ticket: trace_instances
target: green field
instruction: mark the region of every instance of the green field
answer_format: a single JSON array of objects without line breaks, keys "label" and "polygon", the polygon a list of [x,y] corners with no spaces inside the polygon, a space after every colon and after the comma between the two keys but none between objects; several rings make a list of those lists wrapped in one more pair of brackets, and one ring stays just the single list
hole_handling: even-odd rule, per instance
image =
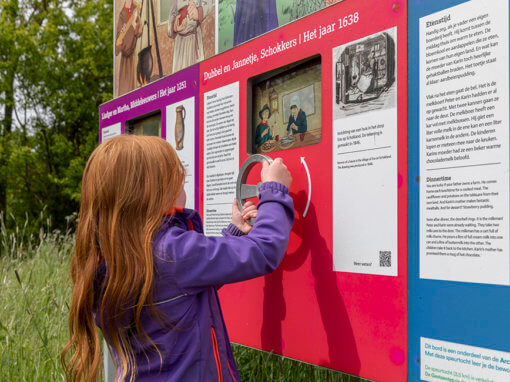
[{"label": "green field", "polygon": [[[0,223],[0,303],[2,307],[0,311],[0,381],[63,381],[64,377],[59,361],[60,352],[67,339],[67,317],[71,291],[68,271],[74,237],[68,233],[41,231],[38,237],[26,237],[22,228],[9,235]],[[276,355],[234,345],[234,352],[242,381],[332,381],[361,381],[358,378],[280,357]]]}]

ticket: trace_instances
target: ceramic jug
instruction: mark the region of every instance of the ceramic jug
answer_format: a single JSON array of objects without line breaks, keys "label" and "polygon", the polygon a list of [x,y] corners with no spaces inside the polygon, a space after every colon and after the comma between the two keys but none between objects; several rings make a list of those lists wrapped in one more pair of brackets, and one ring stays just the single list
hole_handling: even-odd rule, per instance
[{"label": "ceramic jug", "polygon": [[175,134],[176,150],[182,150],[183,148],[183,144],[185,129],[184,122],[186,115],[186,111],[183,105],[181,105],[176,108],[176,113]]}]

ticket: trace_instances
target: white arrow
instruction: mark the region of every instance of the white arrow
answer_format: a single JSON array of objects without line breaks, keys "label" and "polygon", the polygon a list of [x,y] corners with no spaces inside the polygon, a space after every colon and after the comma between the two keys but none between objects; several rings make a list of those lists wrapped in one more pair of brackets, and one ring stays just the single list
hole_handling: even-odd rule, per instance
[{"label": "white arrow", "polygon": [[301,162],[303,165],[306,171],[308,180],[308,198],[306,206],[304,211],[302,215],[303,218],[306,217],[310,203],[311,199],[311,179],[309,170],[306,162],[304,157],[301,157]]}]

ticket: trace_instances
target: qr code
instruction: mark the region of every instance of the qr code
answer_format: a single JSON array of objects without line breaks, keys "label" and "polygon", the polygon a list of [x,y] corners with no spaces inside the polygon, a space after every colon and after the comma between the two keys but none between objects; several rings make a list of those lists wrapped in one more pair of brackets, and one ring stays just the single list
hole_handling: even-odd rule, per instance
[{"label": "qr code", "polygon": [[379,255],[380,267],[391,267],[391,251],[379,251]]}]

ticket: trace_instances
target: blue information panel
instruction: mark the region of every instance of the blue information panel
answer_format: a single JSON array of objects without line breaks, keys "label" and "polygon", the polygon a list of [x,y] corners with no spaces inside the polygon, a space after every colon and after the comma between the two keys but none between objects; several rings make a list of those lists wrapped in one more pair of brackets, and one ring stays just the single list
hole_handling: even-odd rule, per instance
[{"label": "blue information panel", "polygon": [[409,232],[409,381],[510,381],[510,336],[509,121],[509,7],[508,0],[411,0],[408,5],[409,15]]}]

